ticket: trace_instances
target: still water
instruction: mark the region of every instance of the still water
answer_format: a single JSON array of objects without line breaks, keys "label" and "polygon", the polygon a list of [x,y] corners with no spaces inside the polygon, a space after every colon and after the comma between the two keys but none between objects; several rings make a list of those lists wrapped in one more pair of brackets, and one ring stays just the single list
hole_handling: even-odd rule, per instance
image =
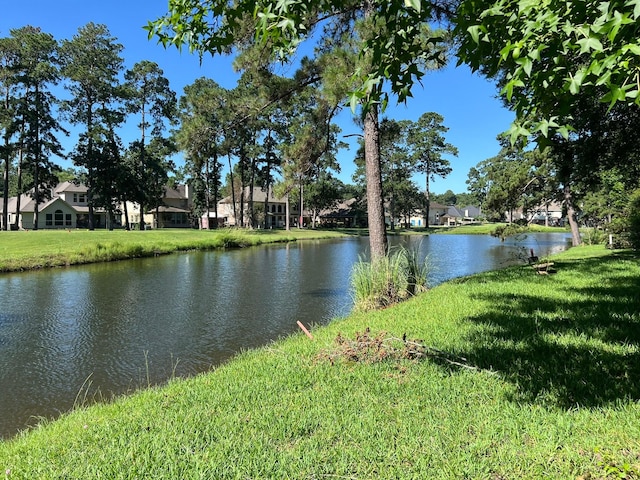
[{"label": "still water", "polygon": [[[160,383],[173,376],[188,376],[204,371],[222,362],[241,350],[259,346],[297,330],[296,320],[315,326],[348,314],[352,305],[349,278],[352,265],[369,250],[367,237],[335,240],[310,241],[221,252],[200,252],[70,268],[0,275],[0,438],[7,438],[36,421],[37,417],[54,417],[72,408],[75,403],[132,391],[145,385]],[[503,243],[490,236],[462,235],[442,235],[401,237],[390,240],[421,251],[431,266],[430,286],[452,278],[506,266],[521,261],[522,252],[533,248],[538,256],[568,248],[569,240],[565,234],[535,234],[523,239]]]}]

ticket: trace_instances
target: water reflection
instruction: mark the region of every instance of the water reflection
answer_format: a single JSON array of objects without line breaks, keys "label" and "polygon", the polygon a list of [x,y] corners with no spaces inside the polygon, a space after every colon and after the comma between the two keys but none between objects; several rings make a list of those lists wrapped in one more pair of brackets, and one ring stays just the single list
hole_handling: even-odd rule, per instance
[{"label": "water reflection", "polygon": [[[258,346],[297,330],[297,319],[309,324],[321,324],[348,313],[352,302],[349,290],[349,278],[352,265],[368,251],[368,238],[356,238],[331,241],[312,241],[223,252],[197,252],[106,264],[4,275],[0,276],[2,303],[0,309],[0,436],[7,437],[40,416],[52,417],[71,408],[77,400],[128,392],[145,385],[164,381],[174,375],[185,376],[206,370],[241,350]],[[567,247],[566,235],[532,235],[525,241],[505,243],[488,236],[423,236],[394,238],[392,242],[419,249],[432,266],[430,285],[455,277],[503,266],[514,261],[522,249],[534,248],[539,255]]]}]

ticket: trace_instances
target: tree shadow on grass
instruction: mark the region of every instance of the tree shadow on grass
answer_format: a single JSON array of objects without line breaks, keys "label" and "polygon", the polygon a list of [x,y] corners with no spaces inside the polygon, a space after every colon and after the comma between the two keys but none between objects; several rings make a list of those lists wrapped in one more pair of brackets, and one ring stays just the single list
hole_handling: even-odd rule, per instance
[{"label": "tree shadow on grass", "polygon": [[605,274],[606,281],[599,285],[570,289],[557,277],[553,279],[560,291],[566,290],[566,296],[559,300],[535,292],[535,287],[526,295],[475,294],[476,299],[490,302],[491,308],[482,314],[469,318],[477,326],[469,336],[470,350],[461,353],[474,365],[495,371],[516,386],[514,401],[539,403],[562,408],[603,406],[622,400],[640,400],[640,275],[636,266],[632,275],[628,266],[620,263],[620,259],[637,262],[637,257],[611,257],[556,263],[559,271],[570,269],[570,275]]}]

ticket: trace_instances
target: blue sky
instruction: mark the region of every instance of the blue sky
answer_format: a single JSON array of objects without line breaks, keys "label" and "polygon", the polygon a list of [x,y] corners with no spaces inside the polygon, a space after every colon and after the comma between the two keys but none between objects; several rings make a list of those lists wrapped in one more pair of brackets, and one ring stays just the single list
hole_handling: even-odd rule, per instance
[{"label": "blue sky", "polygon": [[[137,61],[148,60],[158,63],[171,83],[171,87],[180,97],[185,87],[201,76],[212,78],[225,88],[234,88],[237,76],[231,68],[231,59],[223,57],[206,57],[201,64],[197,56],[171,48],[166,50],[154,40],[148,40],[142,25],[165,14],[167,7],[167,0],[104,0],[98,1],[76,0],[24,0],[18,1],[0,0],[2,6],[0,18],[0,36],[8,36],[10,29],[30,25],[39,27],[59,40],[71,38],[83,26],[89,22],[105,24],[113,36],[124,46],[123,55],[126,68],[131,68]],[[472,75],[466,67],[456,67],[452,65],[441,71],[428,73],[423,79],[423,87],[416,86],[413,97],[406,105],[390,105],[384,115],[399,120],[417,120],[423,112],[435,111],[444,117],[444,123],[449,129],[446,135],[447,141],[459,149],[459,157],[450,159],[454,171],[445,179],[437,179],[431,189],[438,194],[450,189],[457,193],[466,191],[465,182],[469,169],[481,161],[496,155],[500,149],[495,137],[508,128],[514,116],[504,108],[496,97],[497,90],[493,84],[476,75]],[[342,168],[341,180],[351,182],[356,141],[354,136],[343,139],[352,145],[352,149],[341,151],[338,157]],[[347,107],[337,119],[344,135],[359,133]],[[134,125],[129,125],[121,133],[125,145],[136,138],[137,132]],[[72,135],[62,142],[67,152],[73,148],[77,139]],[[418,184],[424,189],[424,177],[416,177]]]}]

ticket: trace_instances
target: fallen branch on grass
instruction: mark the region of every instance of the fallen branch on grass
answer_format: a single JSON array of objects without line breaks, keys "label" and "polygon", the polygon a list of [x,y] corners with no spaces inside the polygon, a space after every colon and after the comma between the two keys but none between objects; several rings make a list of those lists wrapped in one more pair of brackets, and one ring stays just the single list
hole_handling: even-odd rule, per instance
[{"label": "fallen branch on grass", "polygon": [[467,364],[467,359],[436,348],[425,345],[420,340],[408,340],[406,334],[401,338],[390,336],[384,331],[380,331],[376,335],[372,335],[368,327],[364,332],[356,332],[355,339],[347,339],[340,334],[335,338],[336,348],[330,351],[319,352],[318,358],[327,360],[333,365],[340,360],[352,362],[371,363],[392,360],[418,360],[426,358],[432,358],[454,366],[477,371],[484,371],[495,375],[495,372]]}]

